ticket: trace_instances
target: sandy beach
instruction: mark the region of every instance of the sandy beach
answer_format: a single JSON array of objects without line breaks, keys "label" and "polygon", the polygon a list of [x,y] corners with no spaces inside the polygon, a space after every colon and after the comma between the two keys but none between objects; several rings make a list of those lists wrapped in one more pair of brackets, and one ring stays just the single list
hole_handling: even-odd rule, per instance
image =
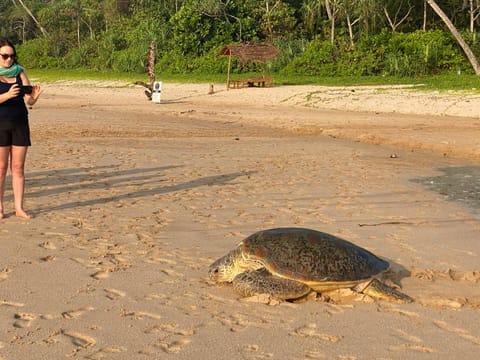
[{"label": "sandy beach", "polygon": [[[480,168],[480,94],[423,92],[409,86],[359,87],[281,86],[227,90],[224,84],[214,84],[214,94],[209,94],[210,84],[163,84],[161,104],[149,103],[141,87],[119,82],[66,81],[43,84],[44,94],[29,112],[33,145],[29,150],[26,173],[26,208],[37,216],[29,221],[14,217],[10,182],[5,197],[6,218],[0,222],[0,360],[37,359],[365,359],[477,359],[480,348]],[[388,260],[404,292],[415,300],[408,305],[376,300],[345,290],[298,303],[274,301],[265,297],[241,298],[231,287],[213,284],[207,277],[208,266],[245,237],[263,228],[307,227],[340,236]]]}]

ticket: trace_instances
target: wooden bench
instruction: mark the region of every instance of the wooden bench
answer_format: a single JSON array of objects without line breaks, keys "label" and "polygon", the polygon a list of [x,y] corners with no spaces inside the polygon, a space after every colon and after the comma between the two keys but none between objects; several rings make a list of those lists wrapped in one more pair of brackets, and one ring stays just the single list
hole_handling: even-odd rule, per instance
[{"label": "wooden bench", "polygon": [[228,87],[229,88],[237,89],[247,87],[268,87],[270,86],[273,79],[272,77],[256,77],[256,78],[234,79],[229,80]]}]

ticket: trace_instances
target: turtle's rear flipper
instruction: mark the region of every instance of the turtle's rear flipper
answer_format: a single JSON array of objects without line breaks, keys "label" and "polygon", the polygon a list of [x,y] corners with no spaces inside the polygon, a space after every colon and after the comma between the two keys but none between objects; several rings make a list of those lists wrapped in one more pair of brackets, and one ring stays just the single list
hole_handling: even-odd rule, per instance
[{"label": "turtle's rear flipper", "polygon": [[361,292],[373,298],[377,299],[386,300],[405,303],[414,301],[413,299],[407,295],[402,293],[399,291],[383,283],[377,279],[373,279]]},{"label": "turtle's rear flipper", "polygon": [[309,286],[299,282],[274,276],[265,269],[261,269],[253,271],[248,271],[240,274],[235,277],[232,283],[235,290],[243,296],[251,296],[259,294],[267,294],[275,298],[284,300],[291,299],[296,299],[308,294],[311,290]]}]

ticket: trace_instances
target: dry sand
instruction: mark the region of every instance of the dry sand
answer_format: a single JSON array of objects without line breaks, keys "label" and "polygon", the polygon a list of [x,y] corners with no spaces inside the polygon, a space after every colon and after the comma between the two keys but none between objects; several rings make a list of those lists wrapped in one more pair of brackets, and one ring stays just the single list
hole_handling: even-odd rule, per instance
[{"label": "dry sand", "polygon": [[[480,213],[410,180],[441,175],[440,167],[477,165],[480,158],[480,95],[423,93],[407,87],[373,87],[333,88],[306,86],[287,86],[226,91],[223,84],[215,84],[215,94],[208,95],[209,85],[164,84],[161,105],[148,102],[141,88],[118,83],[60,82],[44,85],[45,94],[30,112],[33,144],[27,159],[26,208],[36,214],[36,219],[23,220],[13,216],[11,189],[6,194],[7,217],[0,224],[0,359],[318,359],[477,359],[480,348]],[[352,293],[331,295],[330,303],[315,298],[303,303],[269,303],[262,298],[240,299],[229,286],[215,286],[206,278],[208,266],[246,236],[260,229],[287,226],[309,227],[341,236],[391,261],[404,291],[416,300],[409,305],[370,300]]]}]

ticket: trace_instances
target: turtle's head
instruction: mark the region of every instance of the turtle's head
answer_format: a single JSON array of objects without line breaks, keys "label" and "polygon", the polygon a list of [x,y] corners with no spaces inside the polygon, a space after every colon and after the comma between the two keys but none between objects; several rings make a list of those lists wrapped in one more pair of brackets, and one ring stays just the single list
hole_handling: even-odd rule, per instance
[{"label": "turtle's head", "polygon": [[224,256],[218,259],[210,265],[209,270],[209,278],[216,282],[232,282],[235,277],[240,272],[239,260],[241,257],[238,250],[233,250]]}]

